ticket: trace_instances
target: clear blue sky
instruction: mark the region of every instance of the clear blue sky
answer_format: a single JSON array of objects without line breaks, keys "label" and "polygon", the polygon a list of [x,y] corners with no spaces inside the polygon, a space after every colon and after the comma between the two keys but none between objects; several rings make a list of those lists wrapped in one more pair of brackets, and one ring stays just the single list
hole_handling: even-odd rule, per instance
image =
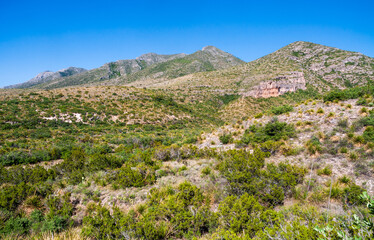
[{"label": "clear blue sky", "polygon": [[110,0],[102,1],[61,1],[57,0],[41,1],[14,1],[0,0],[0,87],[26,81],[43,71],[48,70],[54,71],[71,66],[82,67],[89,69],[96,68],[107,62],[123,59],[131,59],[148,52],[154,52],[162,54],[177,53],[191,53],[207,45],[213,45],[246,61],[251,61],[274,51],[292,42],[300,40],[313,42],[348,50],[361,52],[374,58],[374,0],[359,1],[328,1],[305,1],[301,0],[295,1],[237,1],[233,0],[229,1],[145,1],[114,1]]}]

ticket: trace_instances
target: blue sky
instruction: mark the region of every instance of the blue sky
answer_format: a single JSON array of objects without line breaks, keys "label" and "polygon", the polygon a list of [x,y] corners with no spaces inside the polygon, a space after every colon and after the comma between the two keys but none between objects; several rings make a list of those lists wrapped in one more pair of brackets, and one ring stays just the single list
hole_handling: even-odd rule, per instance
[{"label": "blue sky", "polygon": [[102,1],[56,1],[12,1],[0,0],[0,87],[26,81],[33,77],[38,73],[47,70],[55,71],[72,66],[90,69],[98,67],[107,62],[123,59],[131,59],[148,52],[154,52],[162,54],[177,53],[191,53],[207,45],[213,45],[246,61],[250,61],[270,53],[292,42],[300,40],[313,42],[352,51],[361,52],[374,58],[374,1],[327,1],[301,1],[234,1],[193,1],[114,1],[110,0]]}]

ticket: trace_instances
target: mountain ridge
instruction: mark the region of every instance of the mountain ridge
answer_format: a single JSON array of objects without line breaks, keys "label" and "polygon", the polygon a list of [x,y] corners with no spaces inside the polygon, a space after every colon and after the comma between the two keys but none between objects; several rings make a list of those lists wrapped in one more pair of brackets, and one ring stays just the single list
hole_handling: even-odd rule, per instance
[{"label": "mountain ridge", "polygon": [[[135,74],[153,66],[152,71],[162,76],[164,67],[168,68],[168,64],[162,64],[165,63],[176,64],[176,67],[167,73],[173,76],[186,75],[194,72],[214,70],[234,66],[245,62],[237,58],[232,55],[212,46],[208,46],[203,49],[191,54],[182,53],[165,55],[164,54],[148,53],[141,55],[134,59],[120,60],[113,62],[106,63],[100,67],[89,70],[82,74],[78,75],[72,75],[65,78],[55,78],[48,81],[44,81],[37,85],[35,84],[30,87],[48,89],[86,84],[99,84],[104,83],[115,84],[138,80],[135,78],[141,78],[148,73],[135,75]],[[186,68],[185,72],[180,73],[178,67],[181,65]]]},{"label": "mountain ridge", "polygon": [[[45,77],[46,80],[12,86],[16,86],[46,89],[82,85],[90,86],[103,85],[125,85],[137,87],[143,87],[167,89],[181,88],[185,89],[203,86],[213,91],[230,92],[236,92],[244,96],[275,96],[286,92],[290,89],[294,91],[311,87],[321,91],[327,91],[333,89],[342,89],[353,86],[361,85],[374,80],[374,59],[361,53],[349,51],[305,41],[295,41],[269,54],[250,62],[245,62],[236,57],[213,46],[207,46],[191,54],[175,54],[163,55],[150,52],[139,56],[135,59],[121,60],[107,63],[99,67],[78,74],[74,74],[64,77]],[[303,86],[295,87],[288,77],[295,74],[303,77],[296,82],[305,82]],[[271,94],[263,94],[255,89],[267,89]],[[282,85],[273,84],[282,78]],[[44,72],[47,76],[52,73]]]},{"label": "mountain ridge", "polygon": [[69,68],[62,69],[55,72],[54,72],[47,70],[38,74],[33,78],[23,83],[22,83],[6,86],[3,88],[29,88],[58,78],[62,78],[75,75],[81,73],[86,72],[87,70],[83,68],[71,67],[67,67]]}]

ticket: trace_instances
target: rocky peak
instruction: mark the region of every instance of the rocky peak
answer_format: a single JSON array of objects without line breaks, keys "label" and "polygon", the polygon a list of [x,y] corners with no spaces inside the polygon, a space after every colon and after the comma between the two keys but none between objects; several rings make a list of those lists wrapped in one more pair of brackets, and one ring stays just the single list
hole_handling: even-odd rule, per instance
[{"label": "rocky peak", "polygon": [[207,46],[203,48],[202,51],[210,54],[214,56],[222,56],[222,57],[230,55],[231,57],[231,54],[225,52],[213,46]]},{"label": "rocky peak", "polygon": [[31,82],[37,82],[50,76],[54,74],[54,72],[48,70],[43,72],[42,72],[38,74],[33,78],[30,80],[28,81]]},{"label": "rocky peak", "polygon": [[8,86],[4,88],[26,88],[31,87],[35,85],[41,84],[55,79],[71,76],[80,73],[87,71],[87,70],[83,68],[70,67],[65,69],[64,69],[53,72],[48,70],[40,73],[38,74],[33,78],[26,82],[19,84]]}]

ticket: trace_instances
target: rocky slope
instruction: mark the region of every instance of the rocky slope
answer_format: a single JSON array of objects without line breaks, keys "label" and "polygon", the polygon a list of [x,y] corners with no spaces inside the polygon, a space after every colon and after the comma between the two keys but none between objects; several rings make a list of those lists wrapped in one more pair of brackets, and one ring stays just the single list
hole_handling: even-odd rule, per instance
[{"label": "rocky slope", "polygon": [[47,71],[40,73],[36,76],[28,81],[27,82],[9,86],[5,87],[6,88],[28,88],[41,84],[58,79],[63,79],[67,77],[76,75],[77,74],[86,72],[87,70],[83,68],[69,67],[70,68],[60,70],[56,72],[48,71]]},{"label": "rocky slope", "polygon": [[[275,52],[251,62],[233,67],[210,72],[197,73],[169,80],[165,82],[149,81],[142,84],[157,88],[172,88],[195,89],[202,86],[206,89],[216,91],[230,92],[234,91],[245,96],[273,96],[277,95],[275,88],[281,88],[287,85],[281,92],[293,91],[300,88],[311,86],[320,91],[325,91],[338,88],[340,89],[352,86],[361,85],[374,80],[374,59],[360,53],[347,51],[312,43],[299,41],[288,45]],[[289,78],[283,78],[290,75],[293,72],[300,72],[305,80],[305,86],[298,85],[299,79],[295,82],[293,77]]]}]

